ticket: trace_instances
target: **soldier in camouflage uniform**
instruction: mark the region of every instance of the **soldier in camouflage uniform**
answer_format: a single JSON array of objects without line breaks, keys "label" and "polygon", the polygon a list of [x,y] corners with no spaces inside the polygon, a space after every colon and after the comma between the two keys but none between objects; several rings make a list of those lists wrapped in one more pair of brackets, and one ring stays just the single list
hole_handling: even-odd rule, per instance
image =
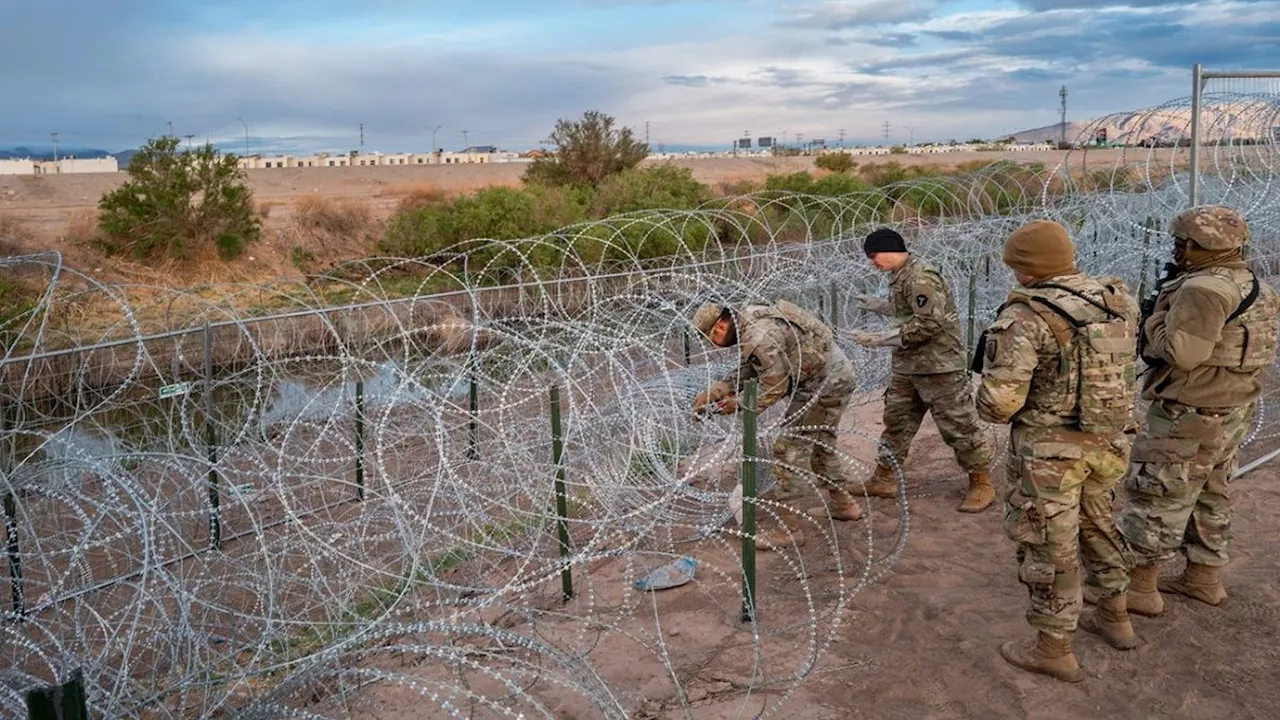
[{"label": "soldier in camouflage uniform", "polygon": [[[1120,516],[1120,528],[1137,555],[1128,601],[1131,610],[1150,617],[1163,613],[1162,591],[1180,594],[1217,607],[1227,598],[1217,572],[1228,563],[1231,511],[1231,478],[1237,466],[1236,452],[1254,417],[1255,402],[1261,393],[1260,374],[1274,363],[1280,300],[1268,283],[1258,280],[1243,260],[1243,248],[1250,238],[1246,222],[1236,211],[1220,206],[1201,206],[1178,215],[1171,224],[1175,261],[1159,290],[1143,329],[1143,357],[1150,368],[1144,380],[1143,397],[1150,401],[1144,427],[1135,442],[1130,470],[1125,480],[1127,504]],[[1157,582],[1159,565],[1180,550],[1188,562],[1180,578]]]},{"label": "soldier in camouflage uniform", "polygon": [[[892,273],[888,300],[862,295],[854,297],[854,307],[892,316],[896,329],[886,333],[855,332],[854,340],[865,346],[893,346],[891,377],[885,392],[884,427],[881,442],[899,468],[905,463],[910,445],[926,413],[931,413],[944,441],[953,449],[957,460],[969,475],[969,488],[958,509],[963,512],[979,512],[991,505],[996,495],[987,474],[993,451],[978,423],[973,404],[971,383],[954,299],[945,280],[928,264],[908,253],[902,236],[887,227],[872,232],[864,241],[864,251],[879,270]],[[891,460],[882,456],[871,479],[864,486],[868,494],[883,497],[895,497],[898,489]]]},{"label": "soldier in camouflage uniform", "polygon": [[[1123,599],[1130,557],[1111,513],[1114,489],[1126,472],[1129,450],[1127,431],[1134,427],[1138,305],[1119,278],[1089,278],[1076,270],[1073,246],[1064,227],[1051,221],[1034,221],[1019,228],[1005,241],[1004,262],[1014,271],[1021,287],[1013,289],[984,338],[974,365],[983,375],[977,394],[977,412],[986,422],[1011,424],[1006,473],[1010,487],[1006,495],[1004,528],[1017,547],[1018,579],[1029,588],[1030,604],[1026,617],[1038,633],[1033,640],[1004,643],[1000,653],[1014,666],[1074,683],[1083,678],[1070,644],[1082,609],[1080,558],[1109,596]],[[1112,632],[1117,646],[1134,647],[1138,643],[1121,602]]]},{"label": "soldier in camouflage uniform", "polygon": [[862,511],[842,487],[844,476],[835,450],[840,420],[856,384],[852,364],[835,342],[831,328],[817,317],[785,300],[769,305],[744,305],[737,308],[708,303],[700,307],[693,317],[693,326],[718,347],[740,347],[740,365],[694,399],[695,412],[735,413],[738,409],[736,396],[748,379],[758,378],[757,410],[762,411],[786,397],[790,399],[782,424],[791,429],[773,442],[775,488],[760,497],[781,502],[779,515],[785,526],[759,537],[756,548],[775,549],[804,543],[803,531],[790,506],[804,491],[803,474],[811,468],[828,489],[829,505],[809,513],[838,520],[858,520]]}]

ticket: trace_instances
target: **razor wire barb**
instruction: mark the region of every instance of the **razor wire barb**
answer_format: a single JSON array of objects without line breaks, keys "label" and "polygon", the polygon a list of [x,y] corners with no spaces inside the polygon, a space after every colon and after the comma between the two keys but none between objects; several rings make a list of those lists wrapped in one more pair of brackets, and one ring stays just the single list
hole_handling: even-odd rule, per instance
[{"label": "razor wire barb", "polygon": [[[1155,142],[1102,159],[1086,146],[1051,168],[1000,161],[964,176],[920,178],[835,198],[774,191],[719,199],[693,211],[640,211],[516,242],[473,241],[431,258],[349,262],[319,282],[179,290],[105,285],[46,254],[1,259],[7,273],[48,281],[36,302],[10,310],[0,329],[1,479],[11,591],[0,627],[0,715],[22,717],[24,692],[83,667],[93,715],[134,718],[375,716],[378,697],[412,697],[417,716],[553,717],[566,704],[603,717],[633,717],[649,703],[687,709],[688,645],[665,631],[663,600],[631,585],[652,568],[685,556],[697,557],[698,577],[684,591],[725,617],[724,636],[750,650],[756,671],[726,692],[758,700],[760,716],[776,715],[835,641],[841,611],[859,590],[891,570],[906,541],[910,506],[931,489],[913,479],[889,536],[805,518],[810,543],[761,578],[756,617],[739,628],[741,535],[728,504],[741,460],[739,428],[733,419],[694,420],[689,402],[736,362],[694,334],[688,320],[700,302],[787,299],[830,318],[858,373],[855,408],[873,402],[889,373],[888,353],[854,346],[846,332],[886,322],[852,308],[853,293],[885,293],[886,280],[865,263],[860,237],[876,225],[893,225],[949,279],[965,326],[986,327],[1013,281],[999,257],[1004,236],[1027,218],[1051,217],[1071,229],[1084,271],[1122,276],[1134,291],[1149,290],[1168,251],[1167,221],[1186,204],[1186,147]],[[1215,141],[1201,181],[1203,198],[1241,208],[1254,230],[1249,259],[1274,283],[1280,225],[1274,137],[1257,143],[1250,129],[1280,125],[1274,95],[1206,95]],[[560,559],[548,390],[561,388],[568,556]],[[622,648],[668,684],[648,698],[593,661],[600,647]],[[1170,127],[1187,105],[1181,101],[1124,116],[1133,132]],[[874,461],[847,449],[860,431],[850,412],[835,447],[853,481]],[[1270,377],[1250,447],[1274,443]],[[775,408],[760,415],[761,447],[794,430]],[[220,550],[210,548],[210,492],[217,495]],[[788,508],[762,499],[757,513],[766,523]],[[573,570],[573,597],[559,591],[564,568]],[[768,450],[760,453],[762,490],[770,484]]]}]

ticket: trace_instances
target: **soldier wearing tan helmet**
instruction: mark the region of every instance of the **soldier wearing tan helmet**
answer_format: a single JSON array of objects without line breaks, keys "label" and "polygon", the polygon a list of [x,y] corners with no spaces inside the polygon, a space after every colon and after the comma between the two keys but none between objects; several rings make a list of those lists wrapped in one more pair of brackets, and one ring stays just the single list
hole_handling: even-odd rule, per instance
[{"label": "soldier wearing tan helmet", "polygon": [[999,649],[1006,660],[1017,667],[1075,683],[1083,678],[1071,646],[1074,633],[1087,619],[1081,617],[1082,565],[1100,584],[1108,599],[1121,597],[1116,622],[1108,639],[1128,648],[1137,644],[1122,604],[1130,562],[1112,512],[1113,491],[1125,475],[1130,444],[1125,433],[1135,425],[1137,303],[1119,278],[1090,278],[1076,269],[1073,245],[1064,226],[1052,221],[1033,221],[1017,229],[1006,241],[1003,260],[1019,280],[976,350],[975,369],[983,374],[977,395],[977,414],[988,422],[1010,424],[1003,528],[1016,547],[1019,579],[1029,590],[1028,621],[1037,632],[1033,640],[1006,643]]},{"label": "soldier wearing tan helmet", "polygon": [[738,411],[737,394],[748,379],[758,378],[757,410],[762,411],[786,397],[790,400],[782,424],[797,428],[774,440],[772,473],[777,483],[773,490],[760,496],[781,503],[779,515],[783,525],[758,537],[757,549],[776,549],[804,543],[803,527],[790,506],[804,491],[803,471],[809,468],[828,489],[829,505],[808,510],[809,514],[839,520],[858,520],[862,511],[843,488],[844,476],[835,449],[841,417],[856,384],[852,364],[834,341],[832,329],[816,316],[785,300],[768,305],[745,305],[734,308],[712,303],[701,305],[691,322],[714,346],[739,348],[740,365],[694,399],[694,411],[732,414]]},{"label": "soldier wearing tan helmet", "polygon": [[[1249,240],[1248,226],[1240,213],[1222,206],[1201,206],[1179,214],[1171,223],[1176,268],[1163,283],[1143,327],[1142,355],[1148,366],[1142,396],[1150,402],[1143,429],[1134,444],[1131,467],[1125,481],[1127,503],[1118,522],[1137,558],[1128,595],[1128,610],[1147,616],[1161,615],[1165,606],[1160,591],[1179,594],[1216,607],[1227,598],[1218,570],[1226,564],[1231,516],[1230,481],[1237,466],[1236,453],[1252,422],[1255,403],[1261,392],[1261,373],[1274,363],[1280,299],[1270,286],[1256,277],[1243,260],[1243,248]],[[1187,558],[1183,574],[1175,579],[1157,581],[1160,564],[1180,552]]]}]

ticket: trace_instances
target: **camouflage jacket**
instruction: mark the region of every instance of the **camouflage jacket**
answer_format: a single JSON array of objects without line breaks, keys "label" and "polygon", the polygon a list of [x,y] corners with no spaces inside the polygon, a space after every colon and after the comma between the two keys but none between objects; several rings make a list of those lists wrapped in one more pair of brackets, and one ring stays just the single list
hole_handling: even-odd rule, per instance
[{"label": "camouflage jacket", "polygon": [[[1099,281],[1081,274],[1054,277],[1025,291],[1015,289],[987,332],[982,378],[976,398],[977,414],[987,422],[1016,424],[1032,427],[1077,427],[1081,404],[1092,400],[1081,395],[1083,379],[1079,357],[1063,350],[1062,343],[1049,322],[1027,302],[1020,300],[1029,294],[1046,298],[1056,305],[1077,312],[1105,314],[1089,305],[1102,303],[1104,288]],[[1125,288],[1118,310],[1125,320],[1124,329],[1128,342],[1116,394],[1127,401],[1126,412],[1131,416],[1135,382],[1134,371],[1133,342],[1140,311],[1137,302]],[[1087,301],[1065,290],[1045,288],[1045,284],[1059,285],[1086,297]],[[1123,283],[1115,277],[1109,280],[1123,288]]]},{"label": "camouflage jacket", "polygon": [[930,265],[912,255],[903,266],[892,273],[890,287],[890,299],[894,323],[900,330],[902,345],[894,350],[892,357],[892,372],[911,375],[947,373],[967,369],[964,344],[961,337],[959,318],[951,291],[945,280]]},{"label": "camouflage jacket", "polygon": [[712,399],[740,392],[746,381],[758,377],[759,387],[757,410],[764,410],[792,392],[816,388],[827,376],[829,370],[844,369],[848,362],[843,352],[835,342],[831,328],[816,316],[787,301],[780,301],[773,305],[747,305],[737,311],[738,346],[740,353],[740,365],[712,386]]},{"label": "camouflage jacket", "polygon": [[1164,399],[1199,408],[1228,409],[1252,403],[1261,393],[1260,373],[1274,363],[1276,356],[1277,317],[1280,313],[1280,298],[1266,281],[1258,281],[1258,293],[1249,308],[1228,323],[1228,319],[1253,291],[1255,277],[1242,260],[1228,264],[1190,271],[1165,284],[1143,329],[1147,343],[1145,355],[1158,361],[1145,378],[1143,392],[1147,400]]}]

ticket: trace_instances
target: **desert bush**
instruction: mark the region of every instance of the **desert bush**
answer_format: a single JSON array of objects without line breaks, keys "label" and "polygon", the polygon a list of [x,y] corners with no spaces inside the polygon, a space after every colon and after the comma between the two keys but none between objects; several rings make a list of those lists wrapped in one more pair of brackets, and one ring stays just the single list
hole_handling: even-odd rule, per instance
[{"label": "desert bush", "polygon": [[844,152],[835,152],[819,155],[815,160],[815,166],[820,169],[838,173],[845,173],[854,169],[857,165],[851,154]]},{"label": "desert bush", "polygon": [[349,199],[335,200],[321,196],[308,195],[301,198],[295,205],[294,219],[298,227],[303,230],[351,237],[367,232],[373,223],[373,216],[368,206],[363,202]]},{"label": "desert bush", "polygon": [[644,168],[631,169],[610,177],[601,184],[592,207],[592,217],[600,218],[640,210],[663,209],[686,210],[696,208],[711,197],[710,189],[695,179],[691,169],[664,163]]},{"label": "desert bush", "polygon": [[141,259],[161,257],[181,258],[206,246],[213,246],[224,260],[236,257],[260,236],[260,221],[255,212],[251,193],[233,155],[222,155],[208,144],[197,150],[179,151],[177,137],[165,136],[148,142],[132,159],[128,168],[129,179],[121,186],[103,196],[99,202],[100,247],[109,254],[126,253]]},{"label": "desert bush", "polygon": [[636,140],[630,127],[615,128],[615,118],[598,111],[588,111],[577,121],[558,119],[549,137],[550,143],[556,147],[556,155],[537,159],[528,168],[524,177],[526,181],[555,185],[589,184],[598,185],[610,176],[635,167],[649,154],[649,146]]}]

